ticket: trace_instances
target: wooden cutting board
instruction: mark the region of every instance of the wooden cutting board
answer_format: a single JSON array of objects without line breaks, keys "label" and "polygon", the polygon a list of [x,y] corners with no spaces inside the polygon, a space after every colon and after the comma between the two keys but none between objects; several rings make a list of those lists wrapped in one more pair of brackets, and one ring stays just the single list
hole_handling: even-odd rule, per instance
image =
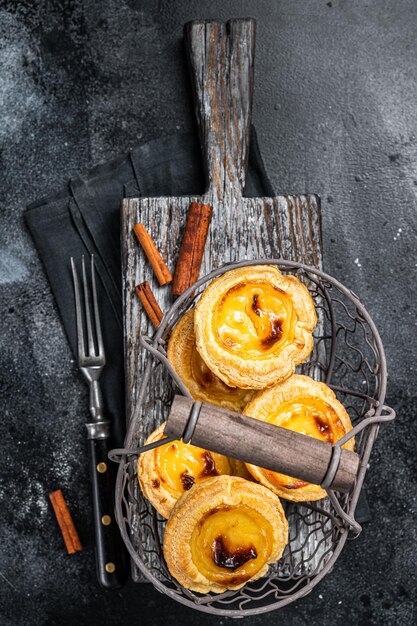
[{"label": "wooden cutting board", "polygon": [[322,242],[319,198],[315,195],[292,195],[269,198],[243,198],[248,155],[252,103],[255,38],[255,21],[251,19],[237,19],[224,23],[209,21],[190,22],[185,28],[185,37],[192,78],[202,146],[207,175],[207,192],[201,197],[167,197],[127,199],[122,204],[122,269],[124,281],[124,312],[127,418],[135,421],[125,445],[131,448],[142,442],[162,420],[172,397],[172,390],[168,388],[159,367],[151,382],[159,392],[139,407],[137,401],[141,377],[147,356],[139,345],[139,336],[153,334],[153,329],[135,294],[135,286],[144,280],[148,280],[163,310],[167,310],[173,302],[170,285],[160,288],[132,232],[133,225],[143,223],[173,272],[178,255],[188,209],[192,200],[213,205],[213,214],[201,270],[201,276],[227,262],[246,259],[267,258],[283,258],[322,268]]}]

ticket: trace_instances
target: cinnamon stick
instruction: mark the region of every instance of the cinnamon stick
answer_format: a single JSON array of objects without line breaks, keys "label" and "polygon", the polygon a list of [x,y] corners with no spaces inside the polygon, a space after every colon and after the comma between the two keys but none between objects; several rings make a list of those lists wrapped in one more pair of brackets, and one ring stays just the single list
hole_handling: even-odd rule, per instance
[{"label": "cinnamon stick", "polygon": [[143,249],[152,267],[160,285],[164,285],[172,281],[172,276],[166,264],[162,258],[152,239],[146,230],[143,224],[138,223],[132,228]]},{"label": "cinnamon stick", "polygon": [[185,230],[175,271],[172,289],[173,295],[180,295],[198,279],[204,252],[205,245],[213,209],[210,205],[193,202],[190,206],[187,217]]},{"label": "cinnamon stick", "polygon": [[143,306],[148,316],[155,327],[159,326],[163,316],[163,313],[152,291],[148,281],[145,281],[136,286],[135,290],[137,295]]},{"label": "cinnamon stick", "polygon": [[49,494],[49,498],[53,507],[66,547],[68,554],[72,554],[83,549],[76,529],[70,513],[67,506],[61,489],[59,489]]}]

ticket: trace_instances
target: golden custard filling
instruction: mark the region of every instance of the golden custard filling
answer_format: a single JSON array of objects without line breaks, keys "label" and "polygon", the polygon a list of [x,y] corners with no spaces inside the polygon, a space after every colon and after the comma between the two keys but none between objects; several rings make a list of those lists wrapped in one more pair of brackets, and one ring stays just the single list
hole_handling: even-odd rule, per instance
[{"label": "golden custard filling", "polygon": [[246,282],[237,285],[229,289],[213,310],[213,331],[219,342],[226,350],[243,358],[248,359],[263,358],[268,355],[279,353],[283,347],[293,342],[295,329],[296,318],[292,298],[282,290],[270,283],[258,282]]},{"label": "golden custard filling", "polygon": [[[344,436],[346,431],[337,413],[333,407],[322,399],[314,397],[304,397],[300,396],[283,403],[267,417],[267,422],[328,442],[332,444]],[[305,486],[309,483],[278,473],[263,469],[269,480],[279,486],[288,489],[297,489]]]},{"label": "golden custard filling", "polygon": [[195,484],[200,482],[207,478],[219,475],[232,475],[233,473],[229,459],[223,455],[217,454],[189,444],[185,444],[180,440],[155,449],[155,468],[158,478],[153,481],[153,488],[158,489],[164,482],[164,487],[176,500]]},{"label": "golden custard filling", "polygon": [[232,506],[224,505],[215,508],[208,512],[193,530],[190,543],[192,559],[199,571],[209,580],[216,583],[234,585],[240,584],[251,578],[265,565],[271,554],[273,532],[269,522],[257,511],[246,505],[241,504]]},{"label": "golden custard filling", "polygon": [[194,379],[203,390],[215,398],[226,401],[230,399],[230,395],[233,394],[233,397],[237,400],[241,399],[243,401],[248,392],[244,389],[234,388],[228,386],[210,370],[198,352],[195,346],[193,346],[191,354],[191,372]]}]

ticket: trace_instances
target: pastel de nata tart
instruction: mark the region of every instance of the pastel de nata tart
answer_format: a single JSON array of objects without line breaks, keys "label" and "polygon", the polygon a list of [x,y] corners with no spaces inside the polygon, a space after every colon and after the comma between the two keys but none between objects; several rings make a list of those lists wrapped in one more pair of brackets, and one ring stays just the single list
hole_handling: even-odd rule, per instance
[{"label": "pastel de nata tart", "polygon": [[197,350],[211,371],[228,385],[243,388],[263,389],[287,378],[294,372],[296,365],[306,360],[313,347],[312,332],[318,322],[313,301],[306,287],[295,276],[282,274],[276,266],[248,266],[227,272],[216,279],[205,289],[196,307],[194,318]]},{"label": "pastel de nata tart", "polygon": [[236,411],[240,412],[252,397],[254,393],[247,390],[228,386],[210,370],[196,349],[194,326],[194,308],[183,315],[172,331],[168,344],[167,355],[169,360],[194,399],[203,402],[208,402]]},{"label": "pastel de nata tart", "polygon": [[197,485],[177,502],[166,525],[164,540],[164,556],[171,575],[182,585],[191,590],[203,593],[211,592],[220,593],[229,589],[238,589],[249,581],[258,579],[266,573],[269,565],[280,558],[288,540],[288,524],[280,501],[271,491],[260,485],[239,478],[224,475],[210,479]]},{"label": "pastel de nata tart", "polygon": [[245,462],[235,459],[229,457],[229,461],[231,465],[232,469],[231,475],[243,478],[250,481],[254,481],[254,478],[247,468]]},{"label": "pastel de nata tart", "polygon": [[[337,400],[335,394],[326,384],[315,381],[308,376],[294,375],[291,378],[262,392],[248,404],[244,411],[246,415],[323,440],[332,444],[343,437],[352,427],[349,416],[342,404]],[[318,500],[327,496],[326,491],[319,486],[262,468],[247,463],[248,470],[258,481],[270,489],[281,498],[294,501],[309,501]],[[350,450],[354,450],[354,439],[352,438],[342,446]]]},{"label": "pastel de nata tart", "polygon": [[[214,476],[225,474],[232,475],[236,471],[234,463],[227,457],[189,444],[185,444],[180,440],[144,453],[138,458],[138,478],[143,494],[163,517],[168,518],[177,500],[194,486]],[[147,444],[164,438],[165,422],[146,439]]]}]

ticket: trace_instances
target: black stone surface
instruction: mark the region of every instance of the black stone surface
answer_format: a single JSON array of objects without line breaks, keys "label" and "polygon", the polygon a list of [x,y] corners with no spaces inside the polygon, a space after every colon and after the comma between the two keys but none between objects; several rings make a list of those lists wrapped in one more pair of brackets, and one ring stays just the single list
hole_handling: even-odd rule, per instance
[{"label": "black stone surface", "polygon": [[[115,595],[102,591],[96,584],[90,519],[84,423],[87,412],[87,394],[74,363],[33,244],[22,224],[23,206],[66,182],[70,175],[112,157],[139,142],[195,127],[181,38],[182,24],[192,18],[252,15],[258,20],[254,117],[265,162],[277,192],[314,192],[322,195],[326,269],[359,293],[376,321],[386,347],[390,375],[387,401],[398,410],[398,422],[383,429],[373,452],[366,485],[373,518],[357,541],[348,544],[332,573],[307,597],[277,613],[245,620],[247,624],[380,624],[412,625],[416,623],[416,522],[417,495],[415,366],[417,319],[416,277],[417,187],[417,3],[413,0],[306,0],[160,1],[132,0],[0,1],[1,228],[0,233],[1,502],[0,621],[4,625],[49,624],[210,624],[227,622],[185,609],[149,587],[131,584]],[[46,495],[59,486],[65,491],[85,548],[79,555],[66,556]]]}]

